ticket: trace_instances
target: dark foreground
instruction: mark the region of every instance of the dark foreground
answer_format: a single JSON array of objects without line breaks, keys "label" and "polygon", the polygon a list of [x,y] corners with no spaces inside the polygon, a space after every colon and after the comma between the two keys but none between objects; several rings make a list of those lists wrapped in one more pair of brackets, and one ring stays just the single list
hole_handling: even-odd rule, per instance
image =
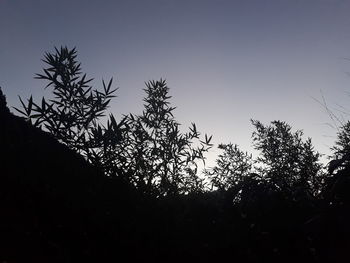
[{"label": "dark foreground", "polygon": [[88,164],[81,157],[58,142],[48,134],[32,127],[22,119],[9,113],[4,102],[0,100],[0,234],[0,262],[126,262],[140,260],[154,262],[217,262],[221,259],[234,262],[348,262],[350,258],[350,198],[349,167],[345,168],[330,181],[329,194],[323,194],[324,198],[317,199],[307,196],[297,199],[292,199],[279,192],[271,192],[261,186],[261,191],[257,191],[249,203],[233,206],[233,193],[229,191],[171,197],[160,199],[144,196],[118,178],[107,178]]}]

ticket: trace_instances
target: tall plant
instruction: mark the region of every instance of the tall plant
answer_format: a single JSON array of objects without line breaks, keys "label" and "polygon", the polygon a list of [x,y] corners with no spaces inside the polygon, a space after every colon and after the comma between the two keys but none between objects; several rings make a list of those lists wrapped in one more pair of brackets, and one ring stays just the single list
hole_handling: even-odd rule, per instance
[{"label": "tall plant", "polygon": [[50,133],[61,142],[85,157],[90,162],[103,167],[107,167],[110,165],[107,161],[106,154],[106,143],[115,143],[119,142],[124,126],[123,122],[117,124],[113,116],[111,115],[106,128],[99,123],[99,118],[104,117],[109,104],[115,93],[116,89],[112,89],[112,79],[106,84],[103,80],[103,90],[93,89],[90,85],[92,79],[88,79],[81,71],[81,65],[77,60],[77,53],[76,49],[68,49],[67,47],[55,48],[55,53],[46,53],[43,61],[48,66],[43,69],[43,74],[37,74],[35,78],[48,81],[48,83],[45,88],[52,88],[53,98],[48,100],[43,97],[40,103],[34,102],[32,95],[26,103],[20,98],[22,109],[14,108],[35,126],[42,128]]},{"label": "tall plant", "polygon": [[198,176],[198,162],[205,162],[205,158],[204,154],[211,148],[211,138],[206,135],[203,140],[200,140],[200,134],[193,122],[188,132],[184,133],[180,132],[180,125],[175,119],[173,114],[174,108],[170,104],[169,88],[164,80],[146,82],[144,112],[140,115],[127,115],[128,131],[128,135],[124,141],[123,149],[117,157],[123,174],[127,175],[134,184],[144,192],[160,196],[199,191],[204,189],[204,180]]}]

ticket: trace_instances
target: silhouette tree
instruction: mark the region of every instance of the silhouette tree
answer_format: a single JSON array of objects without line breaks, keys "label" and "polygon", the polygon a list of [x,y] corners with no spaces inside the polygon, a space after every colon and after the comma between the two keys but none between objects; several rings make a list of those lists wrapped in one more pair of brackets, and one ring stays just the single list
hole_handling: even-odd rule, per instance
[{"label": "silhouette tree", "polygon": [[252,135],[254,148],[259,151],[259,155],[254,159],[247,153],[242,152],[237,145],[229,144],[222,144],[218,147],[224,151],[219,156],[213,169],[206,170],[206,174],[209,178],[211,185],[219,190],[230,190],[234,196],[235,200],[241,200],[242,192],[245,196],[249,196],[256,191],[281,191],[287,194],[312,194],[316,195],[320,192],[324,177],[322,170],[322,166],[319,162],[320,154],[314,150],[310,138],[305,141],[302,140],[303,132],[299,130],[293,133],[290,125],[282,121],[274,121],[268,126],[263,125],[260,121],[252,120],[255,130]]},{"label": "silhouette tree", "polygon": [[336,169],[346,166],[349,166],[350,162],[350,121],[348,121],[340,127],[338,132],[337,134],[337,138],[335,142],[335,147],[334,145],[331,149],[333,152],[332,156],[329,157],[333,159],[332,160],[329,164],[328,168],[331,175]]},{"label": "silhouette tree", "polygon": [[319,192],[320,182],[322,179],[322,174],[321,172],[322,166],[319,162],[320,154],[314,150],[310,137],[305,141],[302,140],[303,131],[299,130],[295,132],[291,132],[291,126],[282,121],[272,121],[270,126],[266,126],[256,120],[252,120],[252,124],[256,127],[252,135],[255,150],[260,151],[260,155],[256,158],[259,165],[255,168],[265,179],[275,185],[277,188],[292,192],[297,188],[303,191],[310,191],[315,194]]},{"label": "silhouette tree", "polygon": [[128,115],[126,121],[128,128],[128,133],[122,145],[122,151],[118,151],[116,158],[118,168],[123,171],[123,174],[128,176],[128,179],[143,192],[157,196],[163,196],[183,193],[203,191],[204,187],[204,179],[198,176],[198,161],[206,162],[204,154],[211,148],[211,137],[205,136],[204,140],[199,139],[200,134],[193,122],[188,133],[181,133],[179,129],[180,125],[175,119],[173,115],[174,107],[170,107],[170,102],[169,89],[164,80],[146,82],[146,93],[144,109],[142,115]]},{"label": "silhouette tree", "polygon": [[350,204],[350,197],[349,193],[350,181],[349,173],[350,175],[350,121],[349,121],[339,127],[335,144],[331,149],[334,153],[330,156],[331,160],[328,165],[328,170],[329,176],[326,180],[324,189],[323,193],[325,198],[333,207],[338,206],[342,207],[342,206]]},{"label": "silhouette tree", "polygon": [[221,144],[217,147],[223,151],[218,157],[216,161],[216,165],[211,169],[207,169],[205,172],[211,182],[212,188],[216,188],[219,190],[227,190],[238,185],[250,175],[252,171],[254,161],[253,163],[252,155],[247,153],[240,150],[236,144],[228,143],[230,144]]}]

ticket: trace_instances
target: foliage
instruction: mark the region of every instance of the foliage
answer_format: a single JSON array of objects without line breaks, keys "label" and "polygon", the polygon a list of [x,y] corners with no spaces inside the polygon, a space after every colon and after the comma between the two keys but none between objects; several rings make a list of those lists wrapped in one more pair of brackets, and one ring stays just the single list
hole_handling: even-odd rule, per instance
[{"label": "foliage", "polygon": [[263,185],[270,184],[269,188],[275,188],[287,192],[293,192],[297,189],[301,189],[302,192],[309,192],[316,195],[319,192],[323,175],[321,171],[322,165],[318,162],[320,154],[314,150],[310,138],[305,141],[302,140],[303,132],[299,130],[295,132],[291,132],[291,126],[282,121],[274,121],[268,126],[263,125],[260,121],[252,120],[255,130],[252,135],[255,150],[259,150],[259,154],[255,160],[248,154],[241,151],[236,145],[230,144],[222,144],[218,147],[224,151],[216,161],[216,166],[206,173],[213,187],[226,190],[232,188],[237,193],[242,193],[243,188],[250,189],[252,185]]},{"label": "foliage", "polygon": [[45,88],[52,87],[53,98],[49,100],[42,98],[41,104],[34,102],[32,97],[29,98],[27,104],[20,98],[22,109],[14,108],[35,126],[43,128],[50,133],[61,142],[65,144],[70,148],[83,155],[90,162],[103,167],[108,167],[111,165],[107,162],[105,145],[112,142],[117,143],[120,138],[120,134],[123,130],[124,122],[117,124],[113,116],[111,114],[107,127],[101,126],[98,122],[99,118],[104,117],[110,101],[114,96],[116,89],[112,89],[112,79],[106,84],[103,80],[103,90],[92,89],[89,84],[93,79],[87,79],[86,74],[81,74],[81,65],[76,59],[77,56],[75,48],[70,50],[66,46],[59,49],[56,48],[54,54],[46,53],[43,61],[47,64],[47,68],[43,68],[44,74],[37,74],[35,78],[49,81]]},{"label": "foliage", "polygon": [[7,103],[6,101],[6,97],[3,93],[1,89],[1,86],[0,88],[0,115],[3,112],[8,112]]},{"label": "foliage", "polygon": [[171,107],[169,100],[172,97],[168,95],[169,89],[166,84],[165,80],[146,82],[146,96],[144,99],[145,104],[143,114],[135,116],[131,114],[127,116],[128,133],[123,142],[122,149],[116,157],[119,169],[143,192],[152,194],[158,196],[170,195],[178,193],[199,192],[204,189],[204,183],[202,178],[198,177],[198,161],[205,162],[205,158],[204,153],[208,151],[212,145],[210,144],[211,138],[206,135],[204,140],[199,139],[200,134],[197,130],[196,126],[193,122],[188,133],[180,133],[180,125],[175,119],[173,115],[174,107]]},{"label": "foliage", "polygon": [[[98,122],[104,116],[111,100],[115,95],[116,89],[112,89],[112,79],[106,84],[103,80],[103,91],[93,89],[89,84],[91,80],[81,73],[81,66],[76,59],[76,50],[61,46],[60,50],[56,49],[54,54],[46,53],[44,62],[48,65],[43,74],[37,74],[37,78],[48,81],[46,88],[52,88],[53,98],[47,101],[44,97],[40,103],[36,103],[31,96],[26,105],[20,97],[22,109],[15,108],[35,126],[41,127],[51,133],[54,137],[85,157],[89,162],[103,169],[106,175],[121,177],[134,185],[143,192],[157,196],[163,196],[184,193],[204,191],[206,181],[199,175],[198,166],[199,162],[205,163],[205,153],[212,147],[210,143],[212,136],[205,135],[202,140],[194,122],[187,133],[180,132],[180,125],[175,119],[173,113],[175,108],[170,105],[169,89],[165,80],[153,81],[146,83],[143,114],[139,115],[128,114],[118,123],[111,114],[105,126]],[[306,141],[302,140],[303,131],[292,132],[289,125],[281,121],[274,121],[267,127],[257,120],[252,120],[255,130],[252,135],[254,148],[261,153],[255,160],[248,154],[241,151],[235,144],[221,144],[218,148],[224,151],[218,158],[214,168],[205,172],[213,188],[225,190],[241,185],[252,173],[280,189],[289,190],[296,187],[315,193],[319,190],[321,177],[321,166],[318,162],[320,155],[313,148],[310,137]],[[350,125],[347,125],[339,135],[339,142],[334,149],[338,157],[347,150],[349,138],[348,134]]]},{"label": "foliage", "polygon": [[211,169],[206,170],[206,174],[210,179],[212,187],[216,188],[220,190],[227,190],[232,187],[236,186],[252,173],[253,163],[252,155],[247,153],[240,150],[236,144],[228,143],[230,144],[221,144],[217,147],[222,150],[222,154],[218,155],[215,166]]},{"label": "foliage", "polygon": [[164,80],[147,82],[146,87],[145,109],[141,116],[126,115],[118,124],[113,115],[110,115],[106,126],[99,123],[99,118],[103,117],[116,90],[112,88],[112,79],[106,84],[103,80],[103,90],[92,89],[89,85],[92,79],[87,79],[86,74],[82,75],[80,63],[76,62],[76,49],[69,50],[66,46],[60,50],[56,49],[54,54],[46,53],[44,61],[48,66],[44,70],[44,74],[37,74],[37,78],[49,81],[47,86],[53,89],[53,99],[47,100],[43,98],[40,104],[34,102],[31,96],[26,105],[20,97],[22,109],[14,108],[35,126],[40,127],[51,133],[57,139],[85,157],[89,162],[102,169],[108,176],[119,176],[133,184],[143,192],[157,196],[161,196],[179,193],[198,192],[204,190],[204,180],[198,176],[198,161],[205,162],[204,153],[211,149],[210,138],[206,134],[204,140],[200,140],[200,135],[194,122],[188,133],[181,133],[173,115],[174,108],[170,106],[168,93],[169,89]]},{"label": "foliage", "polygon": [[310,137],[305,141],[302,140],[303,131],[299,130],[295,132],[291,132],[291,126],[282,121],[272,121],[270,126],[266,126],[257,120],[252,120],[252,124],[256,127],[252,135],[255,150],[260,150],[260,154],[257,158],[257,162],[261,164],[256,170],[263,175],[265,179],[269,181],[279,188],[288,191],[292,191],[297,187],[315,193],[319,192],[321,171],[322,166],[319,162],[320,154],[314,150]]},{"label": "foliage", "polygon": [[345,166],[350,164],[350,120],[340,127],[338,132],[336,142],[335,140],[335,145],[330,149],[333,151],[333,155],[331,156],[332,160],[329,164],[329,165],[328,169],[331,174],[337,169]]}]

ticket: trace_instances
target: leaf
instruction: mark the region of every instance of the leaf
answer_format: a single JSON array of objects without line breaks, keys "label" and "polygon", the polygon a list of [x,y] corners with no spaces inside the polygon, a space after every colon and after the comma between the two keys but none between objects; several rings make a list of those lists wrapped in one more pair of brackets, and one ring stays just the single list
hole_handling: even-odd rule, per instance
[{"label": "leaf", "polygon": [[107,95],[109,93],[113,80],[113,78],[111,78],[108,84],[107,91]]},{"label": "leaf", "polygon": [[[24,115],[27,117],[31,116],[30,115],[32,104],[32,96],[31,99],[27,101],[29,101],[29,105],[27,108],[26,106],[22,100],[20,96],[19,97],[19,98],[23,108],[24,108],[25,112]],[[20,111],[20,112],[24,113],[21,111]]]},{"label": "leaf", "polygon": [[107,108],[109,103],[110,103],[110,101],[112,100],[108,99],[102,104],[103,108]]},{"label": "leaf", "polygon": [[111,114],[110,116],[111,124],[114,130],[117,130],[118,128],[118,126],[115,119],[113,115]]},{"label": "leaf", "polygon": [[41,74],[35,74],[35,77],[33,78],[38,79],[46,79],[46,76],[45,76]]},{"label": "leaf", "polygon": [[22,111],[15,107],[13,107],[15,110],[24,115],[26,115],[26,113]]},{"label": "leaf", "polygon": [[28,101],[28,111],[27,109],[28,116],[29,116],[32,110],[33,103],[33,99],[31,95]]}]

